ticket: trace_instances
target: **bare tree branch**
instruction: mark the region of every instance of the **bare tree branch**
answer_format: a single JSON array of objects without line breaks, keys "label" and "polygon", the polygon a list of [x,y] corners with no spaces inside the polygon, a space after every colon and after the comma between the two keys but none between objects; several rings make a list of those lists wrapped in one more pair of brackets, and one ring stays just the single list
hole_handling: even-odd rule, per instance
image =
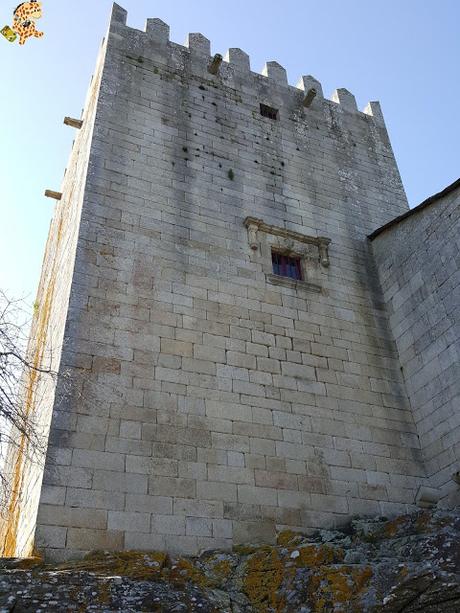
[{"label": "bare tree branch", "polygon": [[30,313],[23,300],[10,300],[0,289],[0,513],[7,513],[8,506],[13,497],[14,481],[8,462],[18,453],[25,455],[27,460],[44,456],[47,446],[37,418],[36,408],[40,406],[39,384],[45,377],[54,378],[58,375],[51,370],[49,357],[41,353],[39,358],[28,354],[27,345],[30,326]]}]

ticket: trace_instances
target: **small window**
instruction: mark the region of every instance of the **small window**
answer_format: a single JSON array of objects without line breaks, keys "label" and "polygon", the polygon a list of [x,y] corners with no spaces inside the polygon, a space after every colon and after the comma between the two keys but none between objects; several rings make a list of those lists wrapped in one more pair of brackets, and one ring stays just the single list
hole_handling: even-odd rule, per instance
[{"label": "small window", "polygon": [[276,275],[286,277],[297,280],[302,280],[301,262],[299,257],[294,257],[283,255],[280,253],[272,251],[272,259],[273,273]]},{"label": "small window", "polygon": [[278,109],[276,109],[267,105],[261,103],[260,106],[260,111],[261,115],[270,119],[274,120],[278,120],[279,114],[279,113]]}]

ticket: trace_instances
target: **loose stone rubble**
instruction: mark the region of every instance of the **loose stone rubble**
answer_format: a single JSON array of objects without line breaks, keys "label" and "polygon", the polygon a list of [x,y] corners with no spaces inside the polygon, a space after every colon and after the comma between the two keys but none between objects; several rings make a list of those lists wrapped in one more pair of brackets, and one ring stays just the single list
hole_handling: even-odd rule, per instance
[{"label": "loose stone rubble", "polygon": [[40,558],[3,560],[0,564],[0,613],[30,613],[38,611],[95,611],[131,613],[145,611],[172,613],[186,612],[265,613],[349,613],[361,612],[408,613],[457,613],[460,609],[460,513],[423,510],[411,515],[400,516],[395,519],[357,519],[341,531],[321,531],[307,536],[288,531],[279,534],[276,546],[235,546],[232,552],[208,551],[197,557],[171,557],[161,552],[93,552],[81,560],[58,565],[46,565]]}]

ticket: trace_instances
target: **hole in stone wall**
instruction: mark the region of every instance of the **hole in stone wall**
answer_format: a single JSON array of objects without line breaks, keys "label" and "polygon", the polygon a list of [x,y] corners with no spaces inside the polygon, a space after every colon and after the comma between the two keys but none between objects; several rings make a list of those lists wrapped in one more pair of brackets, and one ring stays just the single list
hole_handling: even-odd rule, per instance
[{"label": "hole in stone wall", "polygon": [[260,103],[260,111],[261,115],[272,120],[278,120],[279,116],[279,110],[273,107]]}]

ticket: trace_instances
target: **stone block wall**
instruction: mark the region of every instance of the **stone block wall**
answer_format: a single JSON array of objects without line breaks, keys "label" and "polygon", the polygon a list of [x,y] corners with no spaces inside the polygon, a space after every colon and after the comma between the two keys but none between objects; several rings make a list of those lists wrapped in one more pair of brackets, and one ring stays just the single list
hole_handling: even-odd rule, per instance
[{"label": "stone block wall", "polygon": [[390,311],[390,323],[398,349],[402,368],[426,464],[431,487],[439,489],[439,496],[444,499],[458,491],[458,483],[452,480],[452,474],[460,469],[460,241],[460,184],[428,206],[422,205],[409,216],[379,233],[373,240],[373,248],[385,297]]},{"label": "stone block wall", "polygon": [[[38,519],[37,544],[52,558],[72,557],[91,549],[139,548],[189,552],[251,540],[271,541],[277,527],[309,528],[339,525],[355,514],[391,514],[409,509],[424,475],[419,442],[366,235],[408,208],[378,103],[371,103],[362,114],[348,90],[338,89],[332,101],[324,99],[319,82],[304,76],[298,89],[289,85],[283,67],[268,61],[263,74],[251,72],[247,54],[230,48],[216,75],[209,73],[210,43],[202,34],[190,34],[185,48],[168,40],[169,27],[158,19],[148,19],[145,33],[126,26],[126,12],[114,5],[98,101],[66,324],[62,368],[73,372],[73,394],[60,394],[55,406]],[[271,274],[271,249],[300,256],[304,279],[294,283]],[[261,103],[277,111],[275,120],[261,115]],[[304,107],[304,98],[314,85],[317,96]]]},{"label": "stone block wall", "polygon": [[[7,469],[12,489],[12,494],[6,514],[0,518],[0,556],[26,556],[32,554],[37,513],[43,475],[44,456],[53,410],[58,400],[73,392],[73,384],[61,367],[64,334],[66,323],[70,317],[69,302],[72,285],[77,279],[74,269],[86,177],[91,150],[93,129],[102,71],[105,55],[105,44],[100,51],[94,75],[90,85],[83,115],[83,125],[76,135],[69,161],[62,184],[62,199],[57,202],[50,227],[34,309],[34,314],[28,348],[29,363],[35,368],[25,374],[24,403],[26,412],[31,415],[37,437],[32,443],[17,433],[17,444],[9,449]],[[56,377],[39,373],[39,369],[49,370],[53,373],[61,372],[59,390],[56,398]],[[53,463],[52,455],[48,456],[47,464]]]}]

